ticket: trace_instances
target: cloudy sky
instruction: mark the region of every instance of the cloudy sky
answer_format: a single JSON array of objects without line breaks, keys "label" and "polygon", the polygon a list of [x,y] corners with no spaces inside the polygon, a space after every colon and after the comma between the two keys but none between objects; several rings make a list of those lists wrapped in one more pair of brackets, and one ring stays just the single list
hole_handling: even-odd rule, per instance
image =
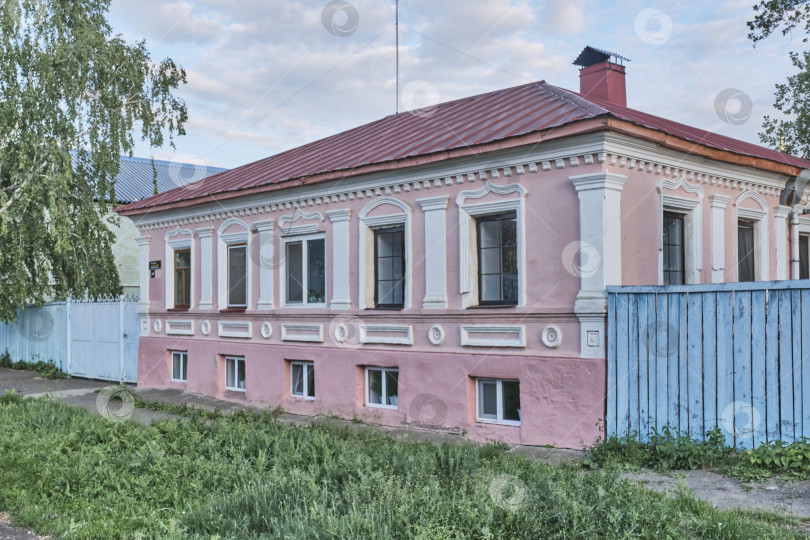
[{"label": "cloudy sky", "polygon": [[[540,80],[578,91],[578,69],[570,64],[586,44],[616,52],[631,59],[627,69],[628,105],[637,109],[755,143],[764,116],[773,114],[773,86],[794,72],[787,52],[802,49],[801,35],[775,36],[753,49],[745,22],[752,17],[754,0],[703,1],[491,0],[400,0],[400,96],[395,91],[395,0],[199,0],[113,0],[110,18],[114,28],[131,41],[145,39],[155,61],[170,57],[187,69],[188,83],[180,92],[189,107],[188,135],[177,140],[177,150],[158,149],[153,157],[235,167],[394,113],[398,101],[401,110]],[[140,146],[135,155],[149,157],[149,148]]]}]

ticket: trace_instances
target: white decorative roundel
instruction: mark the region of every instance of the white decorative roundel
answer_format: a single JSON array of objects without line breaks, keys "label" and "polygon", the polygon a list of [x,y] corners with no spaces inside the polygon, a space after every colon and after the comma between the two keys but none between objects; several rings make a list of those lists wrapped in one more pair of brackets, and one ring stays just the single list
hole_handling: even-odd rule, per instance
[{"label": "white decorative roundel", "polygon": [[268,322],[264,322],[261,327],[261,334],[265,339],[269,339],[271,337],[272,333],[272,327],[270,323]]},{"label": "white decorative roundel", "polygon": [[206,336],[209,335],[210,331],[210,323],[207,321],[203,321],[201,324],[201,330],[202,334]]},{"label": "white decorative roundel", "polygon": [[160,333],[162,326],[161,320],[157,319],[156,318],[153,322],[153,328],[155,333]]},{"label": "white decorative roundel", "polygon": [[444,341],[445,337],[445,333],[442,327],[438,325],[435,325],[430,328],[429,333],[429,338],[430,342],[434,345],[441,345]]},{"label": "white decorative roundel", "polygon": [[562,334],[560,329],[555,325],[549,325],[542,331],[541,336],[542,341],[544,345],[550,348],[557,348],[561,345],[562,339]]},{"label": "white decorative roundel", "polygon": [[334,331],[334,337],[339,343],[343,343],[347,339],[348,335],[348,329],[345,324],[342,323],[335,326]]}]

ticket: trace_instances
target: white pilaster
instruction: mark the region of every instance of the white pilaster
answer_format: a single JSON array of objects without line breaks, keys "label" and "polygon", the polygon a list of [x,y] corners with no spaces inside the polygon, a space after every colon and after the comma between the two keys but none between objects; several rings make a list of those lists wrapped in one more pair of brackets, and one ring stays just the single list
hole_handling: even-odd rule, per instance
[{"label": "white pilaster", "polygon": [[199,309],[204,310],[209,310],[213,309],[213,287],[212,270],[214,262],[213,255],[213,227],[202,227],[196,229],[197,236],[200,238],[200,292]]},{"label": "white pilaster", "polygon": [[799,234],[799,212],[793,212],[790,218],[791,228],[790,227],[791,237],[791,279],[800,279],[801,274],[800,273]]},{"label": "white pilaster", "polygon": [[425,296],[423,300],[423,308],[430,308],[443,309],[447,307],[446,272],[446,213],[449,197],[448,195],[417,199],[424,213],[425,243]]},{"label": "white pilaster", "polygon": [[351,209],[339,209],[326,212],[332,224],[332,245],[333,249],[332,260],[332,296],[329,307],[334,310],[346,310],[351,308],[350,287],[350,277],[349,258],[350,250],[349,227]]},{"label": "white pilaster", "polygon": [[621,194],[627,176],[604,172],[590,174],[573,176],[569,178],[578,193],[580,222],[580,253],[585,252],[598,256],[600,261],[598,265],[588,264],[588,271],[580,272],[581,288],[575,303],[575,311],[580,321],[581,331],[581,358],[605,358],[604,322],[606,311],[606,294],[605,287],[609,285],[620,285],[622,277],[621,262]]},{"label": "white pilaster", "polygon": [[776,268],[776,280],[784,280],[788,279],[788,273],[787,266],[788,260],[787,237],[787,226],[790,213],[790,207],[778,205],[774,207],[774,230],[775,246]]},{"label": "white pilaster", "polygon": [[144,315],[148,313],[150,304],[149,299],[149,286],[151,273],[149,267],[149,247],[151,236],[140,236],[135,238],[139,248],[140,282],[140,286],[139,299],[137,307],[137,312]]},{"label": "white pilaster", "polygon": [[258,231],[259,237],[258,273],[259,277],[259,296],[257,308],[261,310],[269,310],[274,308],[273,280],[274,258],[274,237],[273,233],[274,218],[254,222],[254,227]]},{"label": "white pilaster", "polygon": [[725,279],[725,213],[727,205],[730,200],[730,196],[715,194],[710,194],[709,197],[711,212],[711,252],[712,256],[711,263],[712,267],[711,278],[713,283],[722,283]]}]

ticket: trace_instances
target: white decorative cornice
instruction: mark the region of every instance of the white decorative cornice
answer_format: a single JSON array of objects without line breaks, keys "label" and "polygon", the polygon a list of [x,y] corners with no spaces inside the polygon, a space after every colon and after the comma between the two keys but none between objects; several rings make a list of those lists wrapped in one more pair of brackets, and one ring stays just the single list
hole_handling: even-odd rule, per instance
[{"label": "white decorative cornice", "polygon": [[500,195],[507,195],[513,193],[519,193],[520,197],[526,196],[526,189],[520,184],[514,183],[501,186],[489,181],[483,186],[476,190],[467,190],[460,192],[456,198],[456,205],[463,206],[467,199],[480,199],[490,193],[494,193]]},{"label": "white decorative cornice", "polygon": [[671,191],[677,191],[679,188],[688,193],[695,194],[697,195],[699,200],[704,199],[704,192],[701,186],[697,184],[691,184],[687,181],[687,177],[686,173],[682,173],[676,180],[666,178],[662,178],[658,184],[657,190],[662,194],[664,189]]},{"label": "white decorative cornice", "polygon": [[178,225],[171,231],[166,233],[165,238],[167,241],[175,237],[180,236],[193,236],[192,230],[186,229],[181,229]]},{"label": "white decorative cornice", "polygon": [[734,205],[739,207],[741,203],[745,200],[750,199],[754,200],[760,207],[763,212],[768,212],[768,206],[767,202],[762,195],[757,192],[748,190],[743,193],[735,200]]}]

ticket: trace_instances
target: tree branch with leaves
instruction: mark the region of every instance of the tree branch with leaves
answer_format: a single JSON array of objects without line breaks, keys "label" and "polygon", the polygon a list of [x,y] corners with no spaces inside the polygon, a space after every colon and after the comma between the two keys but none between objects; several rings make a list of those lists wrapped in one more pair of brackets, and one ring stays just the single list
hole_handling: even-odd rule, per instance
[{"label": "tree branch with leaves", "polygon": [[187,81],[185,71],[170,59],[155,64],[143,41],[131,45],[114,33],[107,19],[110,0],[0,0],[0,288],[0,320],[13,320],[20,305],[76,296],[120,293],[121,288],[112,251],[113,235],[105,222],[116,201],[114,179],[118,173],[120,154],[132,154],[136,136],[153,148],[174,144],[174,137],[182,135],[188,118],[186,106],[173,92]]}]

